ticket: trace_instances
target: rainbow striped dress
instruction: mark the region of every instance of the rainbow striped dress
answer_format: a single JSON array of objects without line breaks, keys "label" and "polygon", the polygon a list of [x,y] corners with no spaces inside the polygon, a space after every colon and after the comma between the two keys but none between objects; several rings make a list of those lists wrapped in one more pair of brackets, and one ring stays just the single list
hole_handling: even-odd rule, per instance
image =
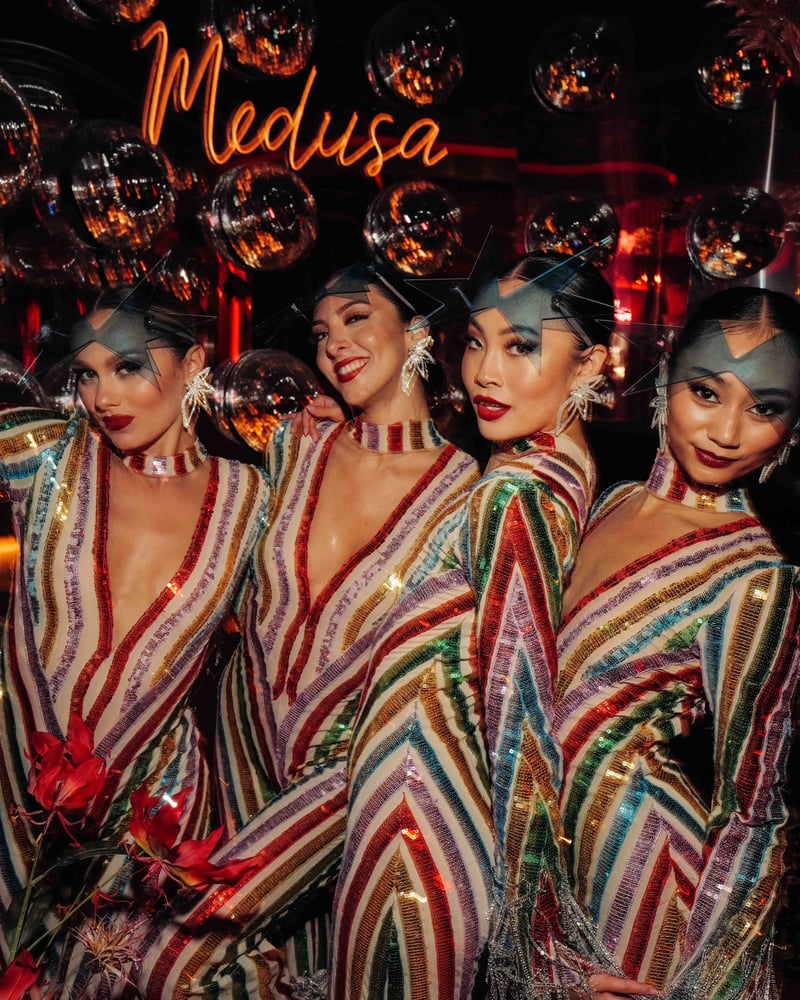
[{"label": "rainbow striped dress", "polygon": [[31,732],[41,730],[64,739],[71,710],[77,712],[92,729],[96,753],[106,761],[108,778],[102,794],[103,812],[95,816],[100,837],[114,841],[127,831],[130,793],[145,782],[152,795],[192,789],[180,819],[181,836],[194,838],[208,834],[212,791],[207,749],[189,699],[206,663],[215,636],[235,602],[249,558],[265,522],[269,492],[263,472],[254,466],[207,455],[200,445],[193,446],[193,463],[209,462],[210,479],[190,547],[159,596],[118,644],[112,642],[113,610],[108,582],[109,480],[113,455],[104,437],[77,414],[68,419],[60,412],[26,408],[0,412],[0,487],[10,506],[19,551],[4,634],[0,678],[2,721],[0,730],[0,902],[4,911],[27,878],[37,831],[29,823],[12,819],[12,806],[33,807],[26,790]]},{"label": "rainbow striped dress", "polygon": [[[217,749],[218,777],[226,822],[233,837],[218,860],[261,853],[265,867],[237,889],[210,893],[180,925],[167,927],[147,956],[139,985],[148,997],[179,996],[248,997],[291,994],[286,972],[325,973],[326,941],[312,941],[302,953],[296,940],[309,940],[300,930],[304,918],[323,916],[330,910],[330,892],[340,869],[347,811],[347,754],[375,637],[428,533],[436,531],[479,478],[476,460],[440,437],[432,421],[397,425],[356,425],[360,443],[371,450],[430,450],[431,465],[387,518],[380,532],[340,568],[314,601],[309,600],[306,572],[309,526],[331,448],[339,434],[355,432],[349,425],[321,422],[319,441],[292,433],[287,423],[279,426],[271,440],[266,463],[274,491],[269,525],[256,550],[243,607],[242,644],[222,676]],[[237,921],[232,931],[218,930],[225,918]],[[289,954],[273,947],[288,938]]]},{"label": "rainbow striped dress", "polygon": [[[780,902],[788,812],[784,794],[791,737],[791,714],[799,677],[797,569],[783,560],[741,489],[723,496],[731,520],[689,532],[607,577],[581,600],[563,622],[558,639],[559,667],[553,732],[564,756],[560,808],[568,848],[564,854],[569,886],[578,909],[561,921],[566,943],[595,964],[662,987],[664,997],[701,1000],[776,996],[771,956],[774,922]],[[593,513],[589,532],[633,492],[646,488],[676,503],[697,503],[667,454],[658,456],[647,484],[621,484],[606,494]],[[700,730],[706,749],[683,749],[688,734]]]},{"label": "rainbow striped dress", "polygon": [[450,522],[429,540],[378,638],[350,749],[348,818],[344,860],[335,898],[330,997],[334,1000],[393,998],[400,1000],[465,1000],[484,988],[487,946],[511,937],[509,914],[523,924],[532,917],[519,911],[519,885],[541,861],[528,855],[535,836],[529,823],[537,781],[552,788],[551,760],[533,760],[527,715],[549,711],[555,665],[555,642],[563,581],[573,562],[595,488],[594,462],[568,438],[542,435],[514,443],[510,458],[484,476]]}]

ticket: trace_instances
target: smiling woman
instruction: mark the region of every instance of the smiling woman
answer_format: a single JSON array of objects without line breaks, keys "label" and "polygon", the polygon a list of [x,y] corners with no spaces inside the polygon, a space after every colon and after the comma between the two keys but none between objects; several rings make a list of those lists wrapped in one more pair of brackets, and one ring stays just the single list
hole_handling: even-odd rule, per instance
[{"label": "smiling woman", "polygon": [[[441,436],[430,415],[424,381],[432,361],[429,328],[401,274],[367,259],[331,276],[303,310],[316,350],[317,366],[355,416],[345,422],[321,421],[312,435],[300,435],[287,420],[272,435],[265,458],[274,493],[269,525],[255,550],[244,596],[241,643],[222,675],[216,751],[219,795],[231,840],[213,860],[219,862],[261,851],[263,867],[232,893],[209,893],[185,920],[169,921],[144,958],[139,986],[146,997],[212,996],[320,995],[324,992],[331,896],[342,859],[348,793],[347,754],[375,637],[428,533],[444,526],[479,474],[476,460]],[[455,740],[449,745],[453,772],[469,784],[480,769],[480,746]],[[454,727],[475,728],[479,710],[475,677],[470,677],[454,702]],[[460,867],[466,849],[455,841],[440,859],[442,883],[453,883],[447,857]],[[449,814],[462,817],[472,796],[439,804]]]},{"label": "smiling woman", "polygon": [[[608,972],[623,971],[658,987],[662,997],[776,997],[773,939],[786,873],[788,755],[792,740],[791,713],[800,681],[798,568],[785,560],[753,508],[748,487],[757,473],[765,480],[794,444],[800,412],[800,307],[792,297],[751,286],[714,293],[691,315],[659,370],[656,402],[662,444],[646,483],[622,483],[606,493],[594,510],[565,597],[564,618],[559,635],[555,707],[546,739],[556,738],[563,752],[559,808],[564,834],[561,948],[551,970],[562,983],[589,958]],[[706,760],[683,749],[690,735],[708,750]]]}]

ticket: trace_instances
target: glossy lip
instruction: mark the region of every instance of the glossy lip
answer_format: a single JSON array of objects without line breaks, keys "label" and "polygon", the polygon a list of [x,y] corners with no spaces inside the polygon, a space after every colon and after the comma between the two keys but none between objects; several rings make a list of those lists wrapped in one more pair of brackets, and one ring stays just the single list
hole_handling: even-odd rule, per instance
[{"label": "glossy lip", "polygon": [[355,378],[366,365],[369,360],[366,358],[349,358],[336,363],[334,366],[334,371],[339,382],[344,383],[348,382]]},{"label": "glossy lip", "polygon": [[496,400],[491,397],[480,395],[476,395],[472,401],[473,407],[478,418],[485,421],[493,421],[498,419],[507,413],[511,407]]},{"label": "glossy lip", "polygon": [[717,469],[722,468],[726,468],[734,464],[735,460],[715,455],[705,451],[695,446],[694,449],[696,457],[701,464],[708,467]]},{"label": "glossy lip", "polygon": [[103,419],[103,425],[110,431],[120,431],[127,427],[134,419],[132,416],[126,416],[121,415],[117,416],[109,416]]}]

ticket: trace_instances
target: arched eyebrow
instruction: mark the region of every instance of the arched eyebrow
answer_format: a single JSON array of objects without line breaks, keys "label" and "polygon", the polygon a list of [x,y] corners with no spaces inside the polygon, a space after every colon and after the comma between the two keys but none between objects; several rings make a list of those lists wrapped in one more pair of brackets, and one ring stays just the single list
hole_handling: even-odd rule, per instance
[{"label": "arched eyebrow", "polygon": [[713,371],[702,366],[690,366],[687,376],[683,381],[688,381],[694,379],[710,380],[718,383],[722,383],[726,374],[735,378],[743,384],[754,398],[761,399],[774,399],[788,402],[794,398],[794,394],[786,388],[774,386],[757,387],[745,382],[733,371],[728,370],[718,371]]},{"label": "arched eyebrow", "polygon": [[[541,333],[537,327],[528,325],[515,325],[509,321],[507,317],[500,311],[507,324],[501,331],[501,335],[506,337],[511,336],[518,336],[530,341],[541,341]],[[477,317],[487,310],[482,310],[471,315],[468,322],[467,328],[476,327],[481,333],[485,334],[485,329],[482,325]]]}]

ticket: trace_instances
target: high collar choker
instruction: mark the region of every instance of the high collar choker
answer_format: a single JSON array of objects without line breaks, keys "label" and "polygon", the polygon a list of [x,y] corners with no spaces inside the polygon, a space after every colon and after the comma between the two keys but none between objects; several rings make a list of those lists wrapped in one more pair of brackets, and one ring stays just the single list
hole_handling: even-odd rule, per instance
[{"label": "high collar choker", "polygon": [[672,456],[665,452],[659,452],[652,467],[646,483],[647,490],[654,495],[700,510],[754,515],[754,511],[747,491],[740,487],[715,489],[711,487],[696,488],[688,482]]},{"label": "high collar choker", "polygon": [[378,453],[399,453],[430,449],[440,449],[448,442],[441,436],[432,420],[399,422],[391,424],[371,424],[357,417],[346,425],[346,430],[350,438],[358,445],[366,450]]},{"label": "high collar choker", "polygon": [[555,451],[555,436],[548,433],[539,433],[532,436],[496,442],[492,448],[493,452],[519,457],[533,451]]},{"label": "high collar choker", "polygon": [[146,476],[161,479],[174,478],[189,474],[202,465],[208,458],[208,453],[201,441],[197,440],[184,451],[175,455],[161,456],[156,456],[143,453],[135,453],[118,456],[124,465],[133,472]]}]

